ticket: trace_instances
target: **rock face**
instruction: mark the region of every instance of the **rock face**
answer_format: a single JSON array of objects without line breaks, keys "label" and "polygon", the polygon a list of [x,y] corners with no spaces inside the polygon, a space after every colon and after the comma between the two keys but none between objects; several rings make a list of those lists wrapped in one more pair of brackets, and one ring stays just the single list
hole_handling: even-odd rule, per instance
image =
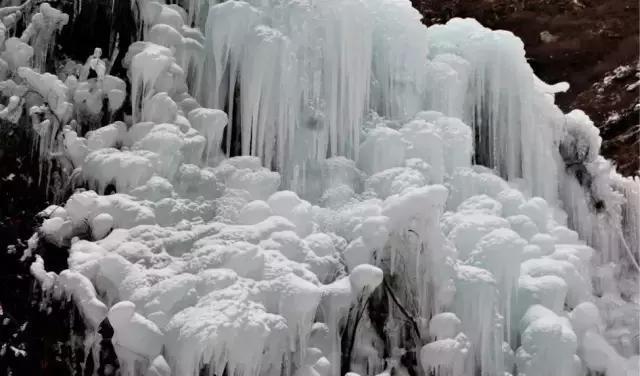
[{"label": "rock face", "polygon": [[588,114],[600,130],[603,141],[602,151],[605,157],[612,159],[618,166],[618,171],[626,175],[637,175],[639,167],[640,137],[638,94],[639,87],[638,54],[639,32],[638,4],[636,0],[486,0],[412,0],[413,6],[424,14],[424,24],[442,23],[454,17],[472,17],[489,28],[510,30],[523,40],[529,60],[537,75],[546,82],[567,81],[571,86],[568,92],[557,95],[556,101],[565,112],[579,107]]}]

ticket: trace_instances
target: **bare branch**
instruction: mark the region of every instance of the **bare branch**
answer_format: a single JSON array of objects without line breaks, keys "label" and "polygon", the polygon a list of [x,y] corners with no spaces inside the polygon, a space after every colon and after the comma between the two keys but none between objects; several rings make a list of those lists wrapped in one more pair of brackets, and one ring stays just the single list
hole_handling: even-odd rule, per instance
[{"label": "bare branch", "polygon": [[415,319],[404,307],[397,298],[385,279],[383,279],[383,286],[387,292],[390,296],[392,300],[398,307],[402,313],[408,320],[411,324],[415,332],[418,339],[420,339],[421,335],[418,324]]}]

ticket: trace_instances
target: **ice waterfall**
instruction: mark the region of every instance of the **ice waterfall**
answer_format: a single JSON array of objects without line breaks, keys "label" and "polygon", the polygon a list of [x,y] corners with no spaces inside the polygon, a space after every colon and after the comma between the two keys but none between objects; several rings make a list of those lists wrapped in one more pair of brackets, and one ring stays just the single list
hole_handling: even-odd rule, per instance
[{"label": "ice waterfall", "polygon": [[[14,110],[24,90],[34,90],[47,100],[28,104],[43,163],[60,167],[74,193],[64,202],[41,213],[46,218],[26,253],[35,253],[39,241],[69,248],[69,269],[57,274],[46,270],[41,255],[36,255],[31,271],[44,287],[74,301],[87,323],[86,352],[99,359],[93,341],[105,321],[114,328],[113,341],[122,375],[337,375],[344,374],[577,376],[600,373],[627,376],[638,373],[639,292],[637,267],[640,181],[618,175],[613,166],[599,155],[600,139],[591,121],[579,110],[564,115],[554,104],[554,94],[567,88],[565,84],[548,85],[537,78],[526,61],[523,43],[509,32],[488,30],[472,19],[453,19],[445,25],[422,26],[419,13],[406,0],[248,1],[203,2],[195,0],[178,5],[138,0],[141,41],[132,43],[123,62],[131,87],[128,96],[125,81],[102,70],[99,51],[82,68],[99,72],[94,79],[85,74],[56,77],[31,66],[28,40],[7,39],[2,57],[18,75],[1,83],[3,95],[15,97],[7,112]],[[132,112],[118,121],[86,132],[99,113],[116,114],[128,97]],[[41,17],[62,17],[43,4]]]}]

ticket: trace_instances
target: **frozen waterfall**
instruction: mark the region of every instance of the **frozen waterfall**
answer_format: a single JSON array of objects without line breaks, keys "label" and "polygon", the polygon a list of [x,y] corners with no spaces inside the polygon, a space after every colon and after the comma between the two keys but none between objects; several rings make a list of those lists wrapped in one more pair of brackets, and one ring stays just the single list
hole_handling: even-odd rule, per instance
[{"label": "frozen waterfall", "polygon": [[[601,140],[590,118],[577,109],[565,115],[554,103],[554,94],[567,89],[567,84],[548,85],[537,78],[526,61],[523,43],[510,32],[488,30],[473,19],[453,19],[446,24],[425,27],[408,0],[184,1],[180,5],[151,0],[136,0],[140,40],[130,45],[123,62],[128,77],[111,76],[98,49],[77,75],[57,76],[41,71],[57,29],[73,19],[43,2],[24,36],[2,39],[4,66],[13,73],[0,86],[10,104],[0,110],[0,118],[17,123],[25,106],[36,134],[44,185],[55,169],[64,182],[57,204],[43,210],[44,220],[26,252],[35,255],[38,243],[68,248],[68,271],[49,272],[39,254],[30,269],[50,298],[73,300],[86,323],[85,352],[99,363],[98,328],[107,321],[114,329],[113,343],[122,375],[169,376],[336,376],[340,375],[535,376],[637,375],[640,368],[640,296],[639,279],[640,180],[622,177],[599,153]],[[99,114],[115,115],[130,103],[130,113],[111,124],[95,124]],[[24,100],[25,91],[37,92],[40,98]]]}]

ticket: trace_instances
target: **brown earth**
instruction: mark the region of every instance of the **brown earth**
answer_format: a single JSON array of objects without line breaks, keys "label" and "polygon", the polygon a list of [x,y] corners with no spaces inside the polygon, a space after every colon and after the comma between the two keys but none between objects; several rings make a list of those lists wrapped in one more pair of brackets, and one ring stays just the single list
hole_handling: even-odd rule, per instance
[{"label": "brown earth", "polygon": [[566,81],[572,86],[567,93],[557,95],[557,103],[565,112],[578,107],[589,115],[600,130],[603,140],[602,153],[616,163],[620,172],[626,175],[638,175],[640,158],[640,112],[638,79],[639,47],[639,0],[413,0],[413,5],[424,15],[424,24],[443,23],[454,17],[473,17],[487,27],[512,31],[524,41],[529,61],[538,76],[548,83]]}]

